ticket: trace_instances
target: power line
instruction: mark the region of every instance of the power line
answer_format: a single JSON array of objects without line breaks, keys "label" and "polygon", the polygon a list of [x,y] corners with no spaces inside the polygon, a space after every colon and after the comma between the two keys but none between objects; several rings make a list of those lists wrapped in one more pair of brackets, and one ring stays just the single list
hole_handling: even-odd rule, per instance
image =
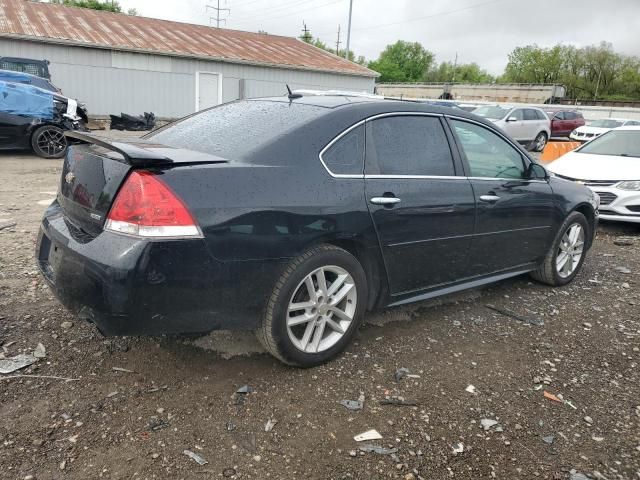
[{"label": "power line", "polygon": [[[316,1],[317,0],[292,0],[294,1],[289,1],[282,4],[271,6],[267,8],[261,9],[252,9],[252,13],[247,17],[242,17],[244,18],[237,23],[245,23],[251,20],[264,18],[264,15],[271,16],[275,15],[277,17],[279,13],[290,10],[293,5],[297,7],[304,4]],[[267,12],[263,14],[261,12]]]},{"label": "power line", "polygon": [[[282,14],[277,14],[273,16],[260,17],[260,20],[272,20],[278,18],[283,18],[314,10],[328,6],[343,1],[341,0],[334,0],[327,3],[321,4],[301,10],[297,10],[290,13]],[[247,23],[252,20],[249,18],[243,21],[235,22],[239,24]],[[296,3],[301,3],[300,1]]]}]

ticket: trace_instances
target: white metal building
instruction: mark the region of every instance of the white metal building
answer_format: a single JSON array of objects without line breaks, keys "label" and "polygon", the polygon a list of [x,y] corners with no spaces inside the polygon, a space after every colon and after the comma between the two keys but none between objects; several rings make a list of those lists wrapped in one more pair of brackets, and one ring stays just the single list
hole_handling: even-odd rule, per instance
[{"label": "white metal building", "polygon": [[375,72],[294,38],[209,27],[24,0],[0,0],[0,56],[21,57],[50,60],[51,81],[66,95],[85,102],[92,117],[124,112],[134,114],[151,111],[161,118],[179,117],[210,106],[236,99],[285,94],[287,83],[293,89],[332,89],[373,92]]}]

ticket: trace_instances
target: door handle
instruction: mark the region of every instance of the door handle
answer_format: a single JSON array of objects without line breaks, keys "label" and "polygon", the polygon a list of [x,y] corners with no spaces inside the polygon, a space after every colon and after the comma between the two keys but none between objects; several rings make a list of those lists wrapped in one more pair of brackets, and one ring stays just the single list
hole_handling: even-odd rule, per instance
[{"label": "door handle", "polygon": [[373,197],[369,200],[372,204],[381,205],[393,205],[401,202],[401,199],[396,197]]},{"label": "door handle", "polygon": [[500,198],[499,196],[489,194],[491,195],[483,195],[479,197],[481,201],[492,203],[493,203],[499,200]]}]

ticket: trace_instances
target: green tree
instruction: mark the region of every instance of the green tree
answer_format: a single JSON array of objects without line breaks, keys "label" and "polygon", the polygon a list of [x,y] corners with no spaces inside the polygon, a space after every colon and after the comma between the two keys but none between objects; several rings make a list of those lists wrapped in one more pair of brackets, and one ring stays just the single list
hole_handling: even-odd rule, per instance
[{"label": "green tree", "polygon": [[379,82],[418,82],[424,79],[434,59],[434,55],[417,42],[412,43],[400,40],[395,43],[386,47],[377,60],[368,63],[368,67],[380,73]]},{"label": "green tree", "polygon": [[[314,37],[308,29],[299,38],[306,43],[310,44],[316,47],[329,52],[336,54],[342,58],[346,58],[346,49],[340,49],[339,52],[329,46],[318,38]],[[355,53],[351,49],[349,52],[348,58],[350,61],[358,63],[362,65],[366,65],[366,60],[364,56],[360,56],[356,57]]]},{"label": "green tree", "polygon": [[117,1],[106,0],[102,1],[98,0],[51,0],[51,3],[55,3],[70,6],[84,8],[121,13],[122,9],[120,5]]},{"label": "green tree", "polygon": [[450,62],[443,62],[438,65],[434,65],[425,76],[424,80],[430,82],[445,83],[449,82],[464,83],[492,83],[496,79],[484,70],[476,63],[462,64],[455,65]]}]

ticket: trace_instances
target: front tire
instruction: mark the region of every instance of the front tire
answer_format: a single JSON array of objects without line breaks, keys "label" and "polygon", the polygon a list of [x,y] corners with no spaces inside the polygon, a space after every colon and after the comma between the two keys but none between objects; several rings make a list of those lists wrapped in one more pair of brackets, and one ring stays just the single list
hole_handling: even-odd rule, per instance
[{"label": "front tire", "polygon": [[554,241],[543,262],[537,270],[531,272],[531,276],[538,281],[553,286],[561,286],[570,283],[581,269],[586,255],[586,247],[590,232],[590,227],[584,215],[578,212],[572,212],[563,223]]},{"label": "front tire", "polygon": [[265,314],[256,332],[259,339],[268,352],[289,365],[300,367],[312,367],[326,362],[334,357],[348,345],[356,331],[367,304],[367,288],[364,270],[356,258],[347,251],[333,245],[322,245],[313,248],[291,261],[278,281],[269,299]]},{"label": "front tire", "polygon": [[51,159],[63,157],[66,153],[67,149],[67,141],[64,132],[61,128],[51,125],[44,125],[35,130],[31,138],[31,145],[35,154],[43,158]]}]

